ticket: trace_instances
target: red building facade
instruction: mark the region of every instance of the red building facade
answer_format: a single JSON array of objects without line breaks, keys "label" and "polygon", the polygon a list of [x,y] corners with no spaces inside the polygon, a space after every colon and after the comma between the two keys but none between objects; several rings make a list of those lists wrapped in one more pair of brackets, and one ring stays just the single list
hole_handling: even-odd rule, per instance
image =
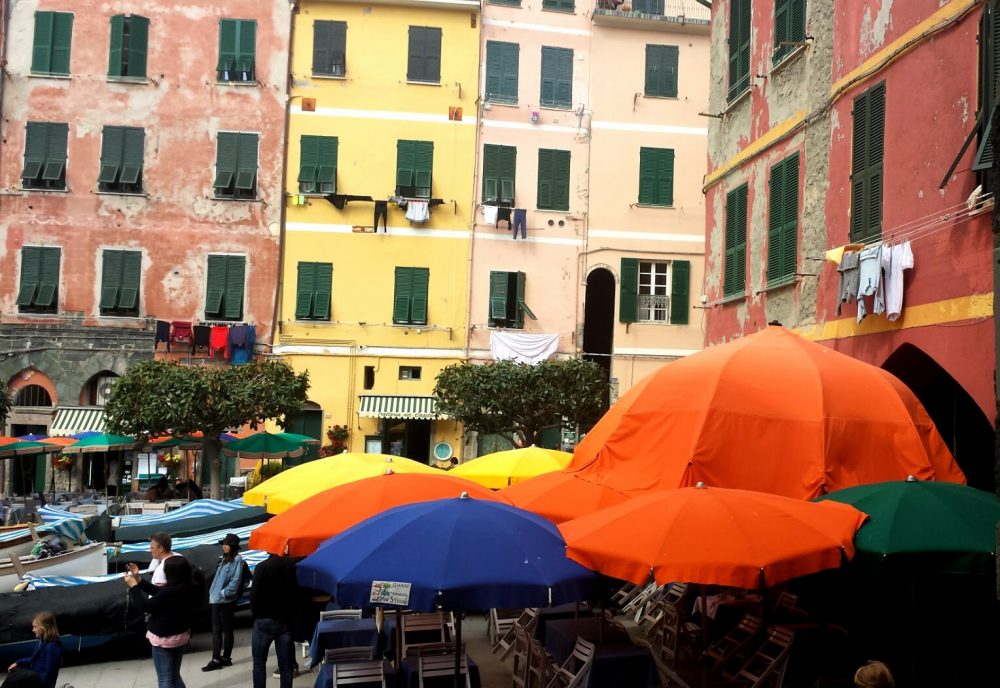
[{"label": "red building facade", "polygon": [[[707,344],[725,341],[756,331],[775,320],[835,349],[893,372],[917,392],[973,485],[994,490],[993,429],[996,415],[991,202],[989,189],[975,193],[993,159],[981,150],[995,84],[992,6],[972,0],[891,2],[887,0],[779,0],[773,3],[727,0],[712,4],[712,85],[710,104],[706,282]],[[902,270],[902,306],[897,317],[872,312],[859,321],[856,302],[841,303],[838,265],[825,253],[852,244],[870,254],[883,246],[890,261],[912,256],[912,268]]]}]

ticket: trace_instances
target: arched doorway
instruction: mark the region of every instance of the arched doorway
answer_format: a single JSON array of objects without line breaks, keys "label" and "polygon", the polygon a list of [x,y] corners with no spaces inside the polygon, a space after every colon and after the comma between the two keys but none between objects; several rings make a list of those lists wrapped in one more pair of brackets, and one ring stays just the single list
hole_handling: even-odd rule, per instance
[{"label": "arched doorway", "polygon": [[81,390],[80,401],[80,406],[99,406],[103,407],[110,398],[112,392],[114,381],[119,377],[115,372],[104,370],[90,377]]},{"label": "arched doorway", "polygon": [[997,489],[994,461],[994,431],[991,423],[965,389],[940,365],[915,345],[907,343],[900,346],[885,362],[882,367],[902,380],[914,393],[924,406],[966,477],[970,486],[993,492]]},{"label": "arched doorway", "polygon": [[[307,401],[303,405],[300,413],[286,420],[285,427],[286,432],[304,435],[322,441],[324,437],[322,408],[315,402]],[[308,461],[319,457],[319,445],[307,445],[305,454],[299,459],[292,462],[296,463]]]},{"label": "arched doorway", "polygon": [[[10,417],[10,431],[12,436],[18,437],[30,435],[47,435],[54,404],[50,381],[37,371],[29,370],[18,376],[9,385],[16,390],[13,395],[13,408]],[[44,490],[47,464],[45,454],[17,456],[10,461],[10,489],[14,495],[30,495],[38,491]]]},{"label": "arched doorway", "polygon": [[[615,277],[609,269],[602,267],[597,267],[588,274],[586,283],[584,317],[583,340],[584,359],[596,362],[604,368],[607,380],[610,384],[614,333],[615,285]],[[605,394],[604,405],[608,406],[609,389]]]}]

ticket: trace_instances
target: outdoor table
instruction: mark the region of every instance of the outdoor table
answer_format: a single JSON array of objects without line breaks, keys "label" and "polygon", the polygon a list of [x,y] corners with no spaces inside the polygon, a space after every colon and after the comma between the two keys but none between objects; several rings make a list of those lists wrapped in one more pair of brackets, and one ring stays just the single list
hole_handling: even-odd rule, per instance
[{"label": "outdoor table", "polygon": [[[332,688],[332,663],[328,664],[320,664],[314,684],[314,688]],[[391,663],[385,659],[383,662],[383,669],[385,673],[387,685],[392,686],[396,684],[396,675]]]},{"label": "outdoor table", "polygon": [[[419,676],[417,659],[416,656],[402,659],[400,670],[397,675],[398,678],[397,683],[398,688],[419,688]],[[478,666],[474,661],[471,656],[467,656],[467,663],[471,688],[481,688],[481,684],[480,671]],[[446,681],[442,680],[440,685],[444,685]]]},{"label": "outdoor table", "polygon": [[310,662],[313,666],[321,664],[327,649],[361,646],[371,647],[377,657],[380,649],[380,635],[376,628],[375,619],[371,618],[361,619],[337,619],[321,620],[315,628],[310,645]]},{"label": "outdoor table", "polygon": [[602,621],[601,617],[591,616],[586,618],[574,619],[558,619],[549,622],[546,637],[543,643],[544,648],[552,655],[557,663],[562,663],[572,652],[578,636],[590,642],[613,643],[629,642],[629,638],[626,632],[618,627],[603,621],[605,628],[601,628]]},{"label": "outdoor table", "polygon": [[602,618],[595,616],[577,619],[557,619],[550,622],[544,647],[561,664],[572,652],[577,636],[596,644],[593,664],[588,684],[589,688],[657,688],[658,676],[655,662],[650,649],[632,644],[628,635],[622,628],[605,622],[601,629]]},{"label": "outdoor table", "polygon": [[539,609],[537,625],[536,626],[535,637],[544,644],[546,640],[546,627],[549,621],[593,617],[593,611],[587,608],[579,608],[578,603],[569,603],[561,605]]}]

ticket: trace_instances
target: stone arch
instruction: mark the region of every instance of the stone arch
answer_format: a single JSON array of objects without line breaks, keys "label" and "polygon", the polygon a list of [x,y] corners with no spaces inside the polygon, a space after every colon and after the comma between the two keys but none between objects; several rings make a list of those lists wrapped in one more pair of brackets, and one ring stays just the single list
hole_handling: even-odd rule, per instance
[{"label": "stone arch", "polygon": [[51,407],[57,405],[59,398],[55,385],[52,380],[48,375],[34,367],[28,367],[19,371],[15,374],[9,377],[7,385],[7,393],[12,397],[16,398],[22,391],[29,387],[36,386],[44,390],[48,395],[51,402]]},{"label": "stone arch", "polygon": [[80,390],[79,401],[80,405],[87,406],[103,406],[106,402],[109,395],[105,387],[109,378],[119,378],[121,376],[113,371],[107,370],[102,370],[89,378]]}]

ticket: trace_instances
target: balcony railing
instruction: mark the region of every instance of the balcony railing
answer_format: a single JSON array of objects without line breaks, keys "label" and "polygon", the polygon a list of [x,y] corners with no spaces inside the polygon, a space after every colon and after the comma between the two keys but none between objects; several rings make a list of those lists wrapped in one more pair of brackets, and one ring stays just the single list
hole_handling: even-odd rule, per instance
[{"label": "balcony railing", "polygon": [[668,320],[669,299],[669,295],[652,295],[640,294],[638,297],[638,320],[644,322],[661,322]]},{"label": "balcony railing", "polygon": [[597,0],[593,19],[599,23],[616,23],[640,21],[647,23],[651,22],[668,24],[675,28],[680,25],[707,30],[710,22],[710,10],[693,0]]}]

